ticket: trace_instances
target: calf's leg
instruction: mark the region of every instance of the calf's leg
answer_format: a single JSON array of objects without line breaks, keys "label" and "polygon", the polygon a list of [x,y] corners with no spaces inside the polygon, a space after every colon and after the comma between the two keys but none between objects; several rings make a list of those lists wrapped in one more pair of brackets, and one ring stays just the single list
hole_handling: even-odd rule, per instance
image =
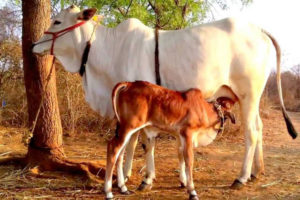
[{"label": "calf's leg", "polygon": [[124,155],[125,147],[124,147],[121,152],[117,161],[117,170],[118,186],[119,188],[121,193],[124,194],[130,194],[129,190],[128,192],[126,185],[125,187],[125,183],[123,171],[123,159]]},{"label": "calf's leg", "polygon": [[139,133],[134,133],[136,134],[133,134],[128,143],[126,146],[126,156],[124,166],[124,171],[125,181],[129,180],[130,177],[132,172],[132,166],[134,154],[138,140],[138,137]]},{"label": "calf's leg", "polygon": [[186,177],[185,168],[185,164],[183,152],[183,145],[181,143],[179,138],[177,138],[178,154],[179,161],[180,173],[180,184],[182,188],[186,187],[187,178]]},{"label": "calf's leg", "polygon": [[193,131],[189,129],[182,131],[180,138],[184,148],[183,147],[183,152],[185,163],[185,170],[187,177],[187,188],[189,195],[189,199],[192,200],[198,200],[198,197],[196,192],[194,188],[193,177],[193,166],[194,158],[193,147],[193,143],[192,139]]},{"label": "calf's leg", "polygon": [[[133,134],[140,129],[144,127],[142,126],[134,129],[123,126],[118,124],[117,126],[116,133],[115,137],[110,141],[108,142],[107,151],[107,162],[106,167],[105,182],[104,191],[106,194],[106,199],[111,199],[113,198],[112,189],[112,178],[114,166],[120,154],[128,141]],[[127,193],[127,189],[124,182],[123,190],[122,188],[122,193]]]}]

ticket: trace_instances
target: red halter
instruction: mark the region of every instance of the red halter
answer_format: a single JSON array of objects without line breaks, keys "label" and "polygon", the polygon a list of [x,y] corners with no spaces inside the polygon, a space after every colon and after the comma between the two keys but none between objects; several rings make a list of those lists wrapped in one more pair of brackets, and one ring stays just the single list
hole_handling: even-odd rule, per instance
[{"label": "red halter", "polygon": [[86,21],[81,21],[83,22],[80,22],[74,25],[64,29],[57,32],[51,32],[47,31],[43,33],[46,34],[51,34],[53,36],[52,39],[46,40],[39,43],[41,43],[49,41],[53,40],[52,41],[51,47],[50,54],[53,55],[54,45],[56,39],[65,34],[69,32],[86,23]]}]

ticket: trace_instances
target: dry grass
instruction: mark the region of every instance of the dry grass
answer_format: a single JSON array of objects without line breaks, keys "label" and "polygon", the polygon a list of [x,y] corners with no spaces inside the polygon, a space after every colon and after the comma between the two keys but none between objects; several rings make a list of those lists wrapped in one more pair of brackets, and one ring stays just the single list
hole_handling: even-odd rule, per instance
[{"label": "dry grass", "polygon": [[[299,140],[292,140],[287,133],[280,111],[271,111],[268,118],[263,118],[264,126],[264,152],[266,175],[261,178],[259,182],[250,184],[240,191],[231,190],[227,188],[238,175],[241,167],[244,148],[243,135],[237,132],[225,132],[222,139],[218,139],[212,144],[206,147],[195,149],[194,179],[196,188],[200,198],[207,199],[300,199],[300,145]],[[0,198],[8,199],[101,199],[105,196],[102,192],[103,184],[91,185],[84,177],[58,172],[45,172],[38,174],[10,165],[0,167]],[[158,138],[155,150],[156,171],[157,175],[152,191],[148,192],[138,192],[136,189],[144,174],[144,152],[139,144],[134,159],[133,176],[127,185],[129,189],[134,190],[134,194],[125,199],[187,199],[186,190],[179,188],[179,181],[178,162],[175,139],[166,135]],[[75,137],[64,137],[64,143],[65,151],[68,157],[73,159],[84,158],[105,162],[106,156],[106,140],[98,134],[85,132]],[[26,148],[21,141],[24,129],[0,127],[0,155],[9,152],[12,153],[0,156],[0,159],[17,154],[26,154]],[[296,123],[296,128],[300,130],[300,115],[292,113],[292,118]],[[124,196],[119,195],[116,188],[114,193],[122,200]]]},{"label": "dry grass", "polygon": [[0,122],[2,125],[16,127],[25,127],[27,120],[27,106],[25,89],[23,77],[23,72],[16,68],[8,71],[3,72],[2,77],[2,85],[0,85],[0,101],[4,100],[6,103],[6,107],[0,107]]},{"label": "dry grass", "polygon": [[[82,81],[80,76],[71,74],[65,71],[59,66],[57,66],[57,85],[58,89],[57,92],[60,111],[63,129],[65,134],[71,136],[77,133],[88,132],[98,132],[102,134],[108,133],[110,129],[114,127],[114,123],[110,120],[101,117],[89,107],[85,100],[82,85]],[[0,87],[0,101],[5,99],[6,105],[5,107],[0,107],[0,125],[8,127],[26,127],[28,118],[26,96],[23,78],[23,71],[15,69],[14,71],[6,71],[4,75],[3,83]]]}]

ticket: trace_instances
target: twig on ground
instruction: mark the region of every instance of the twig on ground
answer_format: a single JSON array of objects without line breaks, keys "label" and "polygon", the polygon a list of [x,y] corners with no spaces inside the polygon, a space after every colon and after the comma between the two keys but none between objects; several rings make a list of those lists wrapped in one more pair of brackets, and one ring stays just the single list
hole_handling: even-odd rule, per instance
[{"label": "twig on ground", "polygon": [[10,154],[12,151],[8,151],[10,152],[7,152],[0,154],[0,156],[2,156]]},{"label": "twig on ground", "polygon": [[140,175],[142,173],[146,166],[145,164],[139,171]]},{"label": "twig on ground", "polygon": [[49,195],[45,195],[43,196],[39,196],[29,197],[29,200],[31,198],[36,199],[40,199],[53,198],[53,196]]},{"label": "twig on ground", "polygon": [[281,179],[267,184],[261,185],[262,188],[266,188],[267,187],[272,186],[279,183],[280,181],[281,183]]}]

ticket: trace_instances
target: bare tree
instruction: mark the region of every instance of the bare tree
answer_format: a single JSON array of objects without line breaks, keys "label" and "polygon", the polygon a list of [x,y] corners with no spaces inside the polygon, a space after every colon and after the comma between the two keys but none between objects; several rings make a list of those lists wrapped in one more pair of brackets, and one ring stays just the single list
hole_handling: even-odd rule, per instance
[{"label": "bare tree", "polygon": [[19,31],[20,31],[21,20],[19,11],[14,9],[15,8],[8,6],[6,6],[0,9],[0,28],[1,26],[0,33],[0,42],[9,39],[14,39],[18,37],[18,35],[20,35]]},{"label": "bare tree", "polygon": [[300,98],[300,64],[296,65],[291,68],[291,70],[296,77],[296,81],[295,83],[297,87],[296,86],[296,91],[295,98]]}]

